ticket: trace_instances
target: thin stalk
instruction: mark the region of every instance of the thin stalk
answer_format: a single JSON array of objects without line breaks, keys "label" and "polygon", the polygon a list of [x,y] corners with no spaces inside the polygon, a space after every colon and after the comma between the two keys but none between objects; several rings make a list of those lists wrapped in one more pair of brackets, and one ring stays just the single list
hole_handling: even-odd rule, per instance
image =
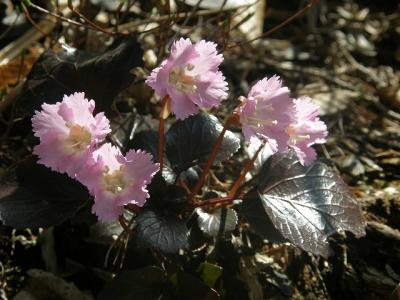
[{"label": "thin stalk", "polygon": [[234,198],[237,192],[237,191],[245,178],[246,174],[253,168],[255,160],[256,160],[260,152],[263,148],[265,144],[265,142],[264,140],[252,158],[248,161],[246,165],[232,187],[229,193],[228,192],[228,197]]},{"label": "thin stalk", "polygon": [[193,199],[200,189],[203,184],[205,180],[205,178],[209,171],[212,165],[216,158],[219,149],[223,141],[224,136],[226,131],[230,125],[232,123],[236,121],[237,120],[237,116],[234,112],[231,116],[229,116],[224,125],[222,130],[217,139],[213,147],[210,155],[201,175],[191,193],[188,197],[193,200]]},{"label": "thin stalk", "polygon": [[169,105],[170,107],[170,99],[168,95],[163,98],[161,111],[159,117],[159,127],[158,148],[158,157],[157,159],[160,165],[160,171],[162,175],[163,166],[164,148],[164,138],[165,120],[168,116],[170,112]]},{"label": "thin stalk", "polygon": [[124,230],[124,232],[127,232],[129,234],[133,234],[133,232],[131,228],[130,229],[130,225],[125,223],[125,218],[121,215],[118,219],[119,222],[121,226]]},{"label": "thin stalk", "polygon": [[233,197],[228,196],[226,197],[220,197],[212,198],[207,200],[201,201],[196,202],[195,206],[199,207],[204,206],[211,205],[220,204],[228,202],[232,202],[233,198]]},{"label": "thin stalk", "polygon": [[239,46],[243,46],[244,45],[249,44],[259,39],[264,38],[268,36],[277,31],[291,22],[295,19],[303,15],[308,10],[317,4],[318,4],[319,0],[311,0],[307,5],[298,11],[282,22],[269,30],[268,31],[263,33],[259,36],[249,40],[231,45],[226,48],[226,50]]}]

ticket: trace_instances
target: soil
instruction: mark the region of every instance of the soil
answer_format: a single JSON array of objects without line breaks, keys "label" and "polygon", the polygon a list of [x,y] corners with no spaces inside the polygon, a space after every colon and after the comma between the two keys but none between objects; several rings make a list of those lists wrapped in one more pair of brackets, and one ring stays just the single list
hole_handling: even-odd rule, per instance
[{"label": "soil", "polygon": [[[223,67],[233,95],[243,95],[257,78],[277,73],[297,96],[308,95],[321,104],[322,118],[328,125],[329,135],[327,143],[317,148],[320,157],[330,164],[345,180],[361,205],[367,224],[365,237],[357,239],[351,233],[334,235],[329,239],[333,254],[328,260],[305,252],[287,243],[272,243],[259,239],[244,223],[229,239],[219,242],[218,252],[205,248],[193,253],[167,259],[171,265],[175,263],[187,272],[194,274],[204,259],[223,268],[221,297],[227,299],[400,299],[400,45],[400,7],[397,1],[375,1],[347,0],[321,1],[305,14],[264,39],[228,49],[224,52],[225,60]],[[49,230],[17,230],[0,225],[0,299],[9,299],[35,285],[27,270],[37,269],[50,270],[74,285],[86,295],[97,295],[121,264],[126,269],[135,269],[159,264],[161,254],[150,250],[136,249],[132,240],[123,246],[131,252],[124,259],[115,247],[108,255],[111,234],[118,234],[120,229],[108,228],[108,234],[93,234],[93,228],[79,224],[80,214],[72,220]],[[3,117],[0,150],[0,176],[31,152],[31,136],[22,130],[26,121]],[[50,44],[50,38],[43,38],[25,48],[26,56],[18,56],[6,65],[0,65],[0,84],[3,101],[24,79],[35,60]],[[118,107],[134,105],[140,113],[156,116],[158,112],[148,100],[149,91],[139,81],[117,96]],[[263,20],[263,31],[267,31],[299,10],[298,1],[278,1],[267,1]],[[222,190],[233,182],[245,162],[244,153],[215,169],[212,183],[216,190]],[[201,26],[193,20],[181,26],[190,34],[223,42],[224,38],[211,17],[203,19]],[[100,49],[103,37],[97,37],[84,30],[78,31],[73,38],[59,28],[58,36],[65,34],[68,42],[81,49]],[[237,102],[232,96],[225,108],[215,111],[221,121]],[[246,34],[232,30],[230,40],[232,44],[246,38]],[[148,49],[155,43],[156,37],[149,34],[142,42]],[[88,6],[81,9],[88,15],[95,14],[97,8]],[[49,299],[68,299],[63,296],[53,294]],[[173,32],[164,32],[164,38],[172,38]],[[142,4],[142,14],[151,11]],[[160,47],[154,52],[162,57],[161,51]],[[180,297],[187,298],[184,290]],[[202,299],[214,299],[214,295]],[[106,259],[110,262],[103,268]],[[34,12],[36,20],[41,18]]]}]

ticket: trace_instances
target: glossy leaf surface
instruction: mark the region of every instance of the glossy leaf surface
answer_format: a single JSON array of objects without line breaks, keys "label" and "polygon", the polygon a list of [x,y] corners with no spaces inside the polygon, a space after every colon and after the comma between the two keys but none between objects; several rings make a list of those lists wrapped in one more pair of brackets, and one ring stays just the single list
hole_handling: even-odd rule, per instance
[{"label": "glossy leaf surface", "polygon": [[259,179],[258,194],[265,210],[272,222],[282,235],[296,245],[308,251],[327,257],[331,252],[326,238],[336,232],[350,231],[358,237],[365,235],[365,224],[360,207],[353,195],[349,191],[346,185],[339,176],[332,172],[329,167],[319,161],[308,167],[302,166],[292,151],[287,154],[275,154],[265,163],[260,172]]}]

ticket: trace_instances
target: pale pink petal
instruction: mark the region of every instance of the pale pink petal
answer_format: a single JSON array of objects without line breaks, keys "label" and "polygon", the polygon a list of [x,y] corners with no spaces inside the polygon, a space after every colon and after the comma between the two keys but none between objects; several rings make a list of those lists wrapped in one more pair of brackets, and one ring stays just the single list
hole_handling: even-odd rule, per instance
[{"label": "pale pink petal", "polygon": [[311,99],[312,98],[306,97],[308,96],[304,96],[294,100],[296,106],[297,118],[303,120],[312,120],[319,116],[319,106],[313,103]]},{"label": "pale pink petal", "polygon": [[40,144],[34,148],[34,153],[39,156],[39,162],[59,172],[64,172],[74,178],[81,169],[84,168],[88,158],[96,145],[104,140],[106,134],[110,132],[109,122],[103,114],[99,114],[94,117],[93,112],[95,105],[94,101],[85,99],[84,93],[75,93],[68,96],[64,96],[63,101],[51,105],[43,103],[41,111],[36,111],[32,119],[32,125],[34,133],[40,140]]},{"label": "pale pink petal", "polygon": [[95,196],[95,202],[92,208],[92,212],[96,215],[97,215],[99,219],[106,222],[111,221],[117,220],[120,215],[122,215],[123,211],[123,206],[117,205],[114,198],[110,194],[106,193],[100,193]]},{"label": "pale pink petal", "polygon": [[60,135],[67,134],[69,131],[62,118],[57,112],[60,104],[51,105],[47,104],[42,104],[42,111],[35,111],[35,114],[32,118],[32,126],[34,133],[35,137],[39,137],[49,134],[47,133],[52,133],[57,136]]},{"label": "pale pink petal", "polygon": [[282,87],[282,83],[279,76],[275,75],[270,78],[266,77],[261,80],[258,81],[251,89],[248,96],[251,97],[256,97],[257,95],[261,95],[265,94],[270,95],[279,92],[279,94],[288,93],[289,91],[287,87]]},{"label": "pale pink petal", "polygon": [[175,91],[171,89],[170,91],[171,101],[171,109],[174,113],[177,119],[181,119],[182,120],[186,118],[191,115],[193,115],[197,113],[199,109],[198,108],[190,99],[186,94]]},{"label": "pale pink petal", "polygon": [[141,150],[129,150],[125,157],[126,159],[126,168],[125,170],[128,175],[136,181],[140,181],[144,183],[150,183],[151,179],[159,170],[159,163],[153,163],[153,157],[151,154]]},{"label": "pale pink petal", "polygon": [[294,149],[301,163],[309,166],[316,157],[316,151],[310,147],[314,144],[320,144],[326,141],[325,137],[326,137],[328,133],[327,128],[325,123],[319,119],[319,107],[313,103],[309,97],[305,97],[294,100],[296,107],[296,117],[295,122],[288,127],[288,130],[290,137],[288,145]]},{"label": "pale pink petal", "polygon": [[265,78],[257,82],[252,88],[247,98],[244,98],[244,102],[240,109],[240,117],[243,133],[248,142],[253,137],[257,137],[265,140],[272,145],[277,145],[278,151],[283,152],[287,151],[289,136],[285,129],[293,122],[295,114],[295,106],[293,101],[289,96],[289,91],[287,87],[283,87],[281,82],[278,76],[274,76],[270,78]]},{"label": "pale pink petal", "polygon": [[104,210],[107,206],[112,212],[111,213],[114,217],[118,206],[118,213],[124,204],[132,203],[142,207],[149,196],[146,185],[149,184],[152,178],[159,170],[159,165],[154,163],[152,155],[141,150],[132,150],[128,151],[127,155],[123,156],[118,148],[113,146],[109,143],[108,142],[92,153],[92,157],[88,162],[85,169],[77,175],[77,179],[82,183],[87,186],[91,194],[95,196],[96,213],[101,219],[110,218]]},{"label": "pale pink petal", "polygon": [[195,44],[195,49],[199,56],[193,60],[193,65],[195,65],[196,74],[200,74],[210,72],[208,71],[217,72],[218,68],[221,63],[222,63],[224,59],[222,54],[218,54],[217,49],[217,44],[205,40],[201,40],[201,41]]},{"label": "pale pink petal", "polygon": [[195,50],[195,48],[192,44],[192,42],[188,39],[181,38],[180,40],[174,42],[171,47],[171,56],[168,60],[171,64],[173,66],[186,64],[187,62],[188,61],[198,56],[198,55]]},{"label": "pale pink petal", "polygon": [[101,165],[106,166],[109,170],[111,172],[120,169],[120,168],[122,164],[120,159],[124,159],[122,154],[119,148],[115,146],[114,146],[110,143],[105,143],[99,148],[93,152],[93,156],[97,162],[101,163]]},{"label": "pale pink petal", "polygon": [[213,73],[208,73],[208,76],[205,76],[206,80],[196,81],[197,93],[189,95],[190,99],[198,106],[204,108],[211,108],[219,105],[222,100],[226,99],[228,95],[227,91],[228,89],[228,85],[222,73],[218,71]]},{"label": "pale pink petal", "polygon": [[294,146],[292,146],[292,147],[295,152],[301,163],[302,164],[306,166],[310,165],[316,158],[317,155],[315,150],[311,147],[310,147],[303,143],[301,143]]},{"label": "pale pink petal", "polygon": [[250,141],[253,138],[258,138],[253,129],[245,123],[243,123],[242,126],[242,131],[246,141]]},{"label": "pale pink petal", "polygon": [[94,121],[93,112],[94,106],[94,102],[91,100],[90,102],[85,98],[84,93],[76,93],[64,96],[60,106],[60,111],[69,111],[68,116],[69,118],[64,120],[67,122],[72,122],[81,126],[89,127]]},{"label": "pale pink petal", "polygon": [[95,123],[90,126],[94,137],[97,141],[103,141],[107,134],[111,132],[110,123],[108,119],[104,114],[103,112],[102,112],[95,115]]},{"label": "pale pink petal", "polygon": [[86,186],[89,191],[91,195],[94,195],[96,191],[101,189],[101,181],[103,176],[103,172],[105,167],[104,161],[101,157],[97,156],[95,157],[92,152],[87,160],[84,168],[83,168],[77,173],[76,178],[79,182]]},{"label": "pale pink petal", "polygon": [[80,153],[67,154],[59,155],[65,151],[64,146],[60,143],[58,138],[44,137],[44,141],[37,145],[33,149],[33,153],[39,157],[38,162],[46,166],[55,171],[68,174],[72,178],[76,177],[76,174],[80,172],[85,166],[86,161],[90,158],[90,148],[86,151],[78,152]]},{"label": "pale pink petal", "polygon": [[178,119],[183,119],[198,112],[199,108],[209,108],[218,106],[223,99],[227,98],[227,84],[223,75],[218,69],[223,60],[222,55],[217,53],[216,44],[204,40],[194,44],[188,39],[181,39],[173,43],[170,55],[160,66],[152,71],[151,75],[147,78],[146,83],[153,88],[158,95],[162,97],[168,95],[171,99],[171,109]]},{"label": "pale pink petal", "polygon": [[161,97],[164,97],[167,93],[168,76],[168,72],[166,72],[165,67],[168,62],[169,61],[165,60],[160,64],[160,66],[152,70],[151,75],[147,77],[146,81],[145,81],[150,87],[154,89],[157,94]]},{"label": "pale pink petal", "polygon": [[127,189],[126,194],[122,195],[121,196],[117,198],[117,201],[118,205],[133,204],[138,205],[136,206],[142,207],[150,196],[146,188],[141,184],[133,184],[132,186]]}]

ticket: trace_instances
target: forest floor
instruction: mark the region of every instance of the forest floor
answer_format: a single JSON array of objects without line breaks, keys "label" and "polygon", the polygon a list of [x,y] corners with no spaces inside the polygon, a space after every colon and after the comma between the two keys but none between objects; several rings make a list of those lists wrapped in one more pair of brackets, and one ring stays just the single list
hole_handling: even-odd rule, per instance
[{"label": "forest floor", "polygon": [[[350,234],[332,236],[330,241],[334,254],[327,260],[307,253],[289,244],[260,243],[252,254],[238,253],[230,243],[226,242],[226,265],[235,265],[233,277],[241,281],[243,287],[238,287],[235,279],[224,287],[226,299],[394,299],[400,299],[400,15],[400,5],[396,0],[379,1],[336,0],[321,1],[302,16],[265,38],[235,47],[225,49],[223,69],[234,95],[244,95],[254,81],[268,75],[279,74],[296,96],[308,95],[321,105],[322,118],[328,125],[330,135],[326,144],[317,148],[319,155],[341,175],[361,204],[367,225],[365,238],[356,239]],[[0,299],[10,298],[33,285],[45,282],[45,275],[34,273],[35,269],[55,270],[61,266],[48,266],[50,262],[69,266],[69,273],[61,276],[82,290],[95,295],[110,275],[101,268],[107,248],[107,241],[83,240],[79,225],[69,224],[46,230],[14,230],[8,227],[0,226]],[[0,97],[6,98],[23,82],[31,67],[42,52],[51,45],[49,37],[41,37],[19,49],[20,53],[9,62],[0,66]],[[0,174],[30,152],[29,139],[19,131],[19,120],[1,116],[2,128],[0,144]],[[179,23],[161,35],[165,40],[182,33],[195,38],[200,37],[217,41],[226,41],[226,34],[217,28],[215,15],[194,18],[185,24]],[[271,1],[267,2],[262,18],[262,30],[266,31],[285,20],[299,10],[298,1]],[[59,28],[57,34],[74,47],[96,52],[102,52],[107,36],[97,36],[84,29],[75,35]],[[141,83],[135,83],[118,96],[118,101],[133,103],[142,112],[155,115],[154,104],[147,102],[150,91]],[[235,161],[228,161],[214,174],[229,183],[240,168]],[[0,40],[0,47],[4,47],[31,28],[28,24],[5,41]],[[231,29],[230,42],[252,38],[236,29]],[[134,262],[135,266],[146,267],[154,261],[146,253],[140,252],[141,262]],[[158,37],[150,35],[143,39],[148,50]],[[50,253],[56,243],[57,259],[43,259],[43,255]],[[87,6],[83,12],[92,18],[99,9]],[[46,299],[69,299],[56,293]],[[107,22],[107,13],[103,9],[101,22]],[[146,11],[142,10],[134,13],[142,18]],[[32,15],[40,22],[40,17],[34,9]],[[223,119],[225,112],[222,108],[217,114]],[[89,267],[82,267],[87,259]],[[155,55],[162,56],[157,48]],[[0,113],[4,104],[0,103]]]}]

